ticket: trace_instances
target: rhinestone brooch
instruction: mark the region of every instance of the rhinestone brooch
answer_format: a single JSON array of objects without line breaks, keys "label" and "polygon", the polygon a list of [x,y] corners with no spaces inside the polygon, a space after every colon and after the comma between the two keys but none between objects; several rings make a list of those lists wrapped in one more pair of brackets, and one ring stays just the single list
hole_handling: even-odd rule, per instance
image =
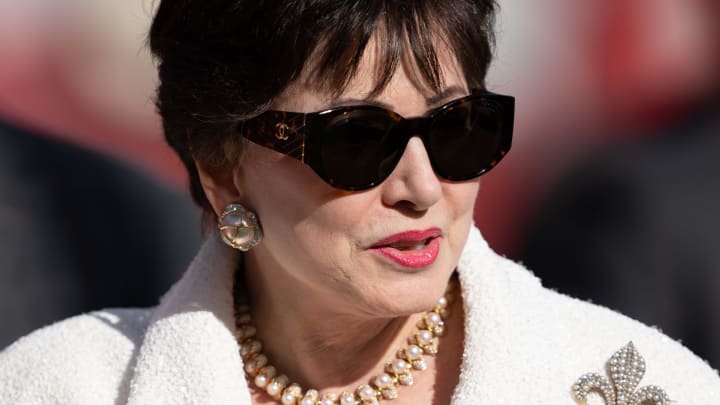
[{"label": "rhinestone brooch", "polygon": [[572,387],[573,394],[578,404],[586,404],[587,396],[590,392],[595,392],[601,395],[607,405],[670,405],[671,401],[665,391],[657,386],[650,385],[634,390],[639,384],[645,372],[645,362],[636,349],[634,343],[630,342],[614,354],[606,364],[606,370],[611,379],[596,373],[583,374]]}]

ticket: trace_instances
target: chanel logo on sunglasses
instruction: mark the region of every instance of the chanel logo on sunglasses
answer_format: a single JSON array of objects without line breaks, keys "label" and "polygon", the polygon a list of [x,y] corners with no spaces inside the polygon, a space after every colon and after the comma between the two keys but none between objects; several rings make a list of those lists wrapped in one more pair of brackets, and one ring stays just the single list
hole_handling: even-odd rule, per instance
[{"label": "chanel logo on sunglasses", "polygon": [[277,139],[285,141],[289,138],[286,134],[286,130],[289,128],[287,124],[283,123],[278,123],[274,126],[276,127],[276,131],[275,136]]}]

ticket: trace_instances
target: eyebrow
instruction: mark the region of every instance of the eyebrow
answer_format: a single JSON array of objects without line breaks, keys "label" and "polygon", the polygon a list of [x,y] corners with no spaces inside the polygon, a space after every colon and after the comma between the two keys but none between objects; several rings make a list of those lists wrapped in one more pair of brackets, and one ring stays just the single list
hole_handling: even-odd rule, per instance
[{"label": "eyebrow", "polygon": [[454,97],[452,96],[462,96],[466,95],[466,90],[459,86],[451,86],[444,89],[438,93],[430,97],[426,98],[426,104],[429,106],[433,106]]},{"label": "eyebrow", "polygon": [[[464,96],[468,92],[463,88],[459,86],[450,86],[431,96],[425,99],[426,105],[429,107],[439,106],[443,101],[453,98],[453,96]],[[374,98],[357,99],[353,98],[340,98],[332,101],[331,106],[370,105],[380,107],[389,110],[393,110],[392,106],[386,103],[380,101]]]}]

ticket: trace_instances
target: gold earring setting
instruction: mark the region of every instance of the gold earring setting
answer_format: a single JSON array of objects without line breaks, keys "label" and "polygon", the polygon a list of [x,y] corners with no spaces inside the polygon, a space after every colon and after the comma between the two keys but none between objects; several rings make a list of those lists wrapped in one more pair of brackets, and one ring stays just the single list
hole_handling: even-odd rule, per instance
[{"label": "gold earring setting", "polygon": [[228,245],[236,249],[246,252],[259,244],[263,237],[262,230],[258,222],[257,216],[240,204],[233,203],[226,206],[218,221],[218,227],[223,241]]}]

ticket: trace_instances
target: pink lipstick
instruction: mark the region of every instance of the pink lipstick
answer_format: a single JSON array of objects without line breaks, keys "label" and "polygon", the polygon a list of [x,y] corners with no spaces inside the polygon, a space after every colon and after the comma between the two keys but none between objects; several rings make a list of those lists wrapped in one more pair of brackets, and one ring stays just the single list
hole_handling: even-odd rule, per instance
[{"label": "pink lipstick", "polygon": [[418,231],[414,230],[395,234],[381,240],[369,248],[382,256],[402,266],[410,268],[419,268],[428,266],[435,262],[439,253],[440,243],[440,238],[443,232],[438,228],[433,228],[423,231]]}]

